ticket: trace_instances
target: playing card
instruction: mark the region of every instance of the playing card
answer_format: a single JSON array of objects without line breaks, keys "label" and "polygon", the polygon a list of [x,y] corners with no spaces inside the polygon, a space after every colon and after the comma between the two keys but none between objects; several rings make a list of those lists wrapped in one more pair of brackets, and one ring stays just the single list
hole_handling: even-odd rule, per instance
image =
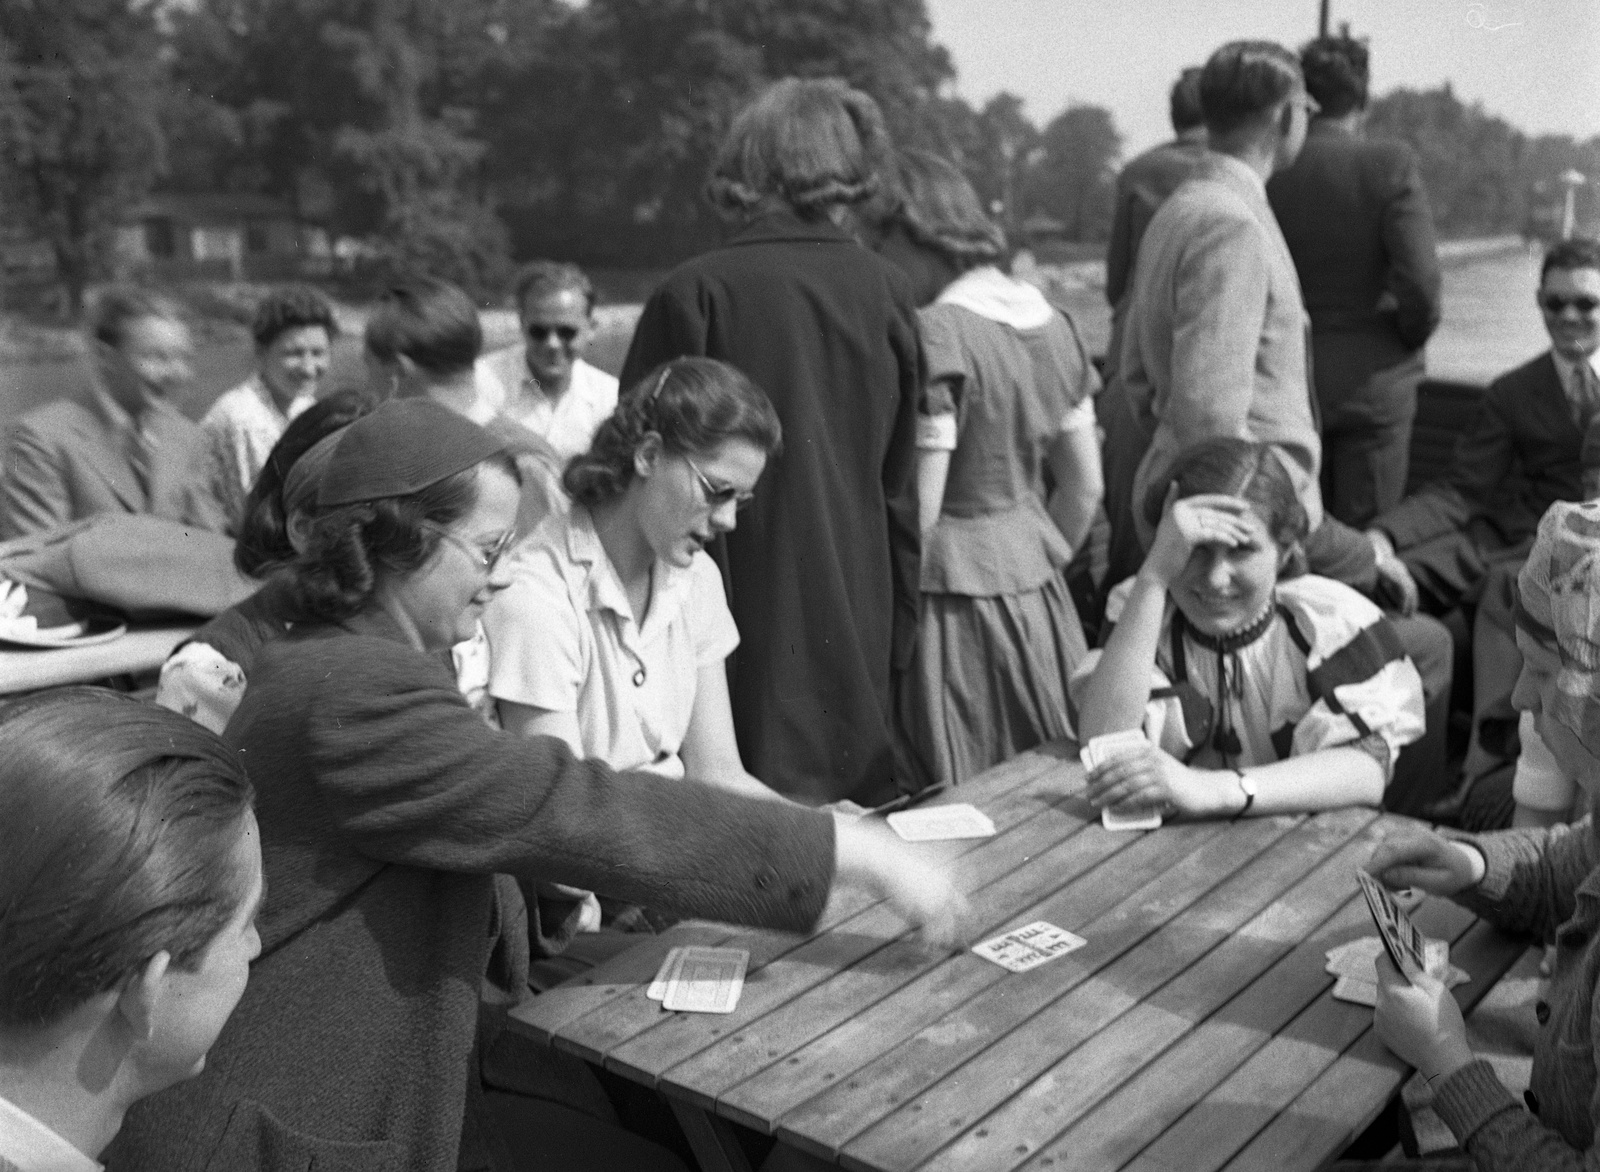
[{"label": "playing card", "polygon": [[671,1011],[730,1013],[736,1006],[743,987],[749,954],[747,950],[703,947],[685,947],[680,952],[667,976],[662,1008]]},{"label": "playing card", "polygon": [[1136,831],[1160,829],[1163,821],[1162,814],[1156,810],[1147,810],[1139,813],[1123,814],[1108,807],[1101,810],[1102,826],[1109,831]]},{"label": "playing card", "polygon": [[989,837],[996,833],[995,826],[989,818],[970,804],[959,803],[949,805],[931,806],[891,813],[887,817],[888,824],[904,841],[913,842]]},{"label": "playing card", "polygon": [[1133,729],[1104,734],[1092,738],[1080,748],[1080,760],[1088,770],[1092,771],[1118,756],[1148,743],[1142,731]]},{"label": "playing card", "polygon": [[1394,964],[1409,980],[1426,970],[1425,939],[1387,891],[1364,871],[1356,871],[1357,878],[1380,937]]},{"label": "playing card", "polygon": [[666,990],[668,978],[680,955],[684,950],[683,946],[677,946],[669,950],[661,964],[654,979],[646,991],[646,995],[649,999],[660,1001],[664,998]]},{"label": "playing card", "polygon": [[1037,921],[974,946],[973,952],[1013,972],[1023,972],[1081,947],[1087,943],[1083,938],[1043,921]]},{"label": "playing card", "polygon": [[[1374,964],[1376,957],[1385,950],[1382,940],[1374,935],[1357,939],[1328,951],[1326,971],[1338,978],[1331,993],[1335,998],[1368,1006],[1375,1006],[1377,986]],[[1471,980],[1464,970],[1449,964],[1449,946],[1447,941],[1424,938],[1423,951],[1426,971],[1437,977],[1450,989]]]}]

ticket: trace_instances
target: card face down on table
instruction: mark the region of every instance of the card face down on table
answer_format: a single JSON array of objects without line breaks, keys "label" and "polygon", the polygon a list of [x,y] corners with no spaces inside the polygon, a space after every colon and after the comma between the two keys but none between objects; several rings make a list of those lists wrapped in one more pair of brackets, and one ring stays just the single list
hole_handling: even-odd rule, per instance
[{"label": "card face down on table", "polygon": [[979,810],[966,802],[894,812],[887,816],[888,825],[905,841],[915,842],[991,837],[997,832],[993,822]]},{"label": "card face down on table", "polygon": [[647,991],[648,998],[662,1001],[664,1010],[730,1014],[737,1005],[743,987],[749,956],[748,950],[695,946],[673,948],[668,954]]}]

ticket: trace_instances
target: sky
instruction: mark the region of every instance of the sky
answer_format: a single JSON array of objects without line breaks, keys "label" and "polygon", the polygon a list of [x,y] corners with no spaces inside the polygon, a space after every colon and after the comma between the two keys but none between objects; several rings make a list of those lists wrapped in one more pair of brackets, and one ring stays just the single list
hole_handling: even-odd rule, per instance
[{"label": "sky", "polygon": [[[1003,89],[1022,96],[1028,116],[1041,127],[1070,104],[1095,104],[1112,110],[1127,157],[1171,136],[1166,94],[1183,66],[1202,63],[1217,46],[1238,38],[1272,39],[1296,48],[1316,33],[1319,0],[927,0],[935,38],[951,52],[958,74],[955,91],[976,106]],[[1461,100],[1478,103],[1528,134],[1568,134],[1583,140],[1600,134],[1600,0],[1330,0],[1332,29],[1348,20],[1352,34],[1369,38],[1373,95],[1398,87],[1431,89],[1448,80]]]}]

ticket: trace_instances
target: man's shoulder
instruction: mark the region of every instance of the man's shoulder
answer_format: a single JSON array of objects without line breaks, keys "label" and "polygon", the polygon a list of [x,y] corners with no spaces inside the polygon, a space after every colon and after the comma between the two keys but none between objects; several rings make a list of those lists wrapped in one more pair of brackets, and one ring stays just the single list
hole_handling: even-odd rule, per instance
[{"label": "man's shoulder", "polygon": [[1549,351],[1545,351],[1516,367],[1499,375],[1489,385],[1485,395],[1496,400],[1513,400],[1542,386],[1560,388],[1555,365]]},{"label": "man's shoulder", "polygon": [[100,433],[104,431],[97,415],[79,397],[65,397],[45,403],[25,413],[16,423],[15,434],[26,434],[37,440]]}]

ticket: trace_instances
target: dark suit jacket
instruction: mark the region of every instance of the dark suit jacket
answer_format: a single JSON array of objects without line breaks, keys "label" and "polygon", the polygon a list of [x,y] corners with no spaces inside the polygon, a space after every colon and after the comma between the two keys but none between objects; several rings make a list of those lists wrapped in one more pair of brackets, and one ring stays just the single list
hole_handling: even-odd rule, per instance
[{"label": "dark suit jacket", "polygon": [[1206,152],[1204,137],[1193,141],[1177,139],[1157,146],[1129,161],[1119,174],[1116,183],[1113,219],[1106,259],[1106,298],[1114,308],[1121,302],[1131,282],[1140,241],[1157,209],[1191,175]]},{"label": "dark suit jacket", "polygon": [[143,489],[118,440],[116,425],[102,399],[90,393],[45,404],[25,415],[15,427],[0,474],[0,540],[36,532],[102,513],[146,513],[216,532],[224,531],[226,518],[207,481],[209,450],[200,428],[165,401],[150,404],[147,428],[155,438],[148,493]]},{"label": "dark suit jacket", "polygon": [[1338,370],[1319,346],[1315,374],[1322,394],[1363,383],[1373,372],[1396,365],[1423,346],[1440,319],[1440,278],[1433,225],[1415,156],[1403,143],[1365,140],[1326,120],[1315,120],[1295,165],[1274,175],[1267,185],[1269,199],[1297,268],[1315,339],[1332,334],[1359,334],[1358,359],[1344,357],[1350,347],[1338,347]]},{"label": "dark suit jacket", "polygon": [[255,782],[268,896],[260,924],[263,947],[247,988],[200,1076],[137,1104],[110,1154],[110,1167],[169,1171],[333,1168],[366,1172],[452,1172],[457,1168],[482,983],[504,906],[495,899],[494,872],[566,882],[674,913],[803,931],[818,918],[832,878],[833,828],[828,815],[652,776],[615,774],[598,760],[578,761],[557,739],[523,739],[488,728],[466,703],[443,664],[408,647],[390,619],[364,616],[342,627],[302,626],[260,650],[247,691],[225,734]]},{"label": "dark suit jacket", "polygon": [[1539,520],[1554,501],[1581,499],[1583,437],[1573,419],[1553,358],[1548,352],[1496,379],[1486,391],[1470,429],[1457,441],[1449,479],[1420,490],[1378,518],[1374,525],[1389,534],[1400,551],[1483,520],[1509,545],[1535,535]]},{"label": "dark suit jacket", "polygon": [[746,767],[779,791],[818,802],[851,797],[868,804],[891,795],[895,776],[893,671],[909,666],[919,604],[919,548],[914,481],[916,405],[923,378],[913,294],[905,274],[831,225],[775,213],[752,221],[723,247],[688,262],[670,274],[643,309],[622,374],[625,387],[662,361],[689,354],[720,359],[740,368],[771,398],[783,427],[783,452],[774,459],[719,557],[742,643],[729,659],[734,723]]}]

